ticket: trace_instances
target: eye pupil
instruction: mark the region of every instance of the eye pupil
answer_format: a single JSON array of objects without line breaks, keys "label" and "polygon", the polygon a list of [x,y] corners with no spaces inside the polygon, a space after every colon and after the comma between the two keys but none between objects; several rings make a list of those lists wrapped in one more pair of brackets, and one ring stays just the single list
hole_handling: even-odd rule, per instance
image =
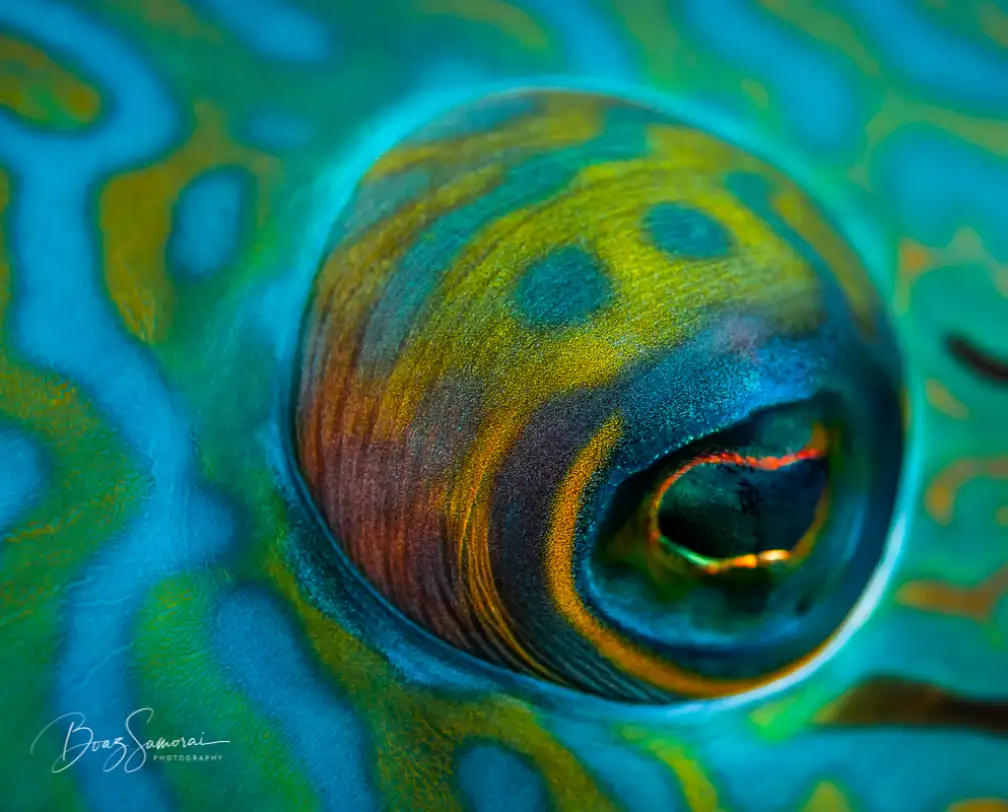
[{"label": "eye pupil", "polygon": [[683,461],[671,464],[674,470],[659,488],[652,533],[658,535],[658,546],[664,554],[686,560],[703,575],[720,575],[733,570],[766,568],[804,558],[824,499],[828,499],[829,472],[828,443],[823,428],[817,424],[804,431],[810,439],[799,447],[787,436],[801,430],[801,417],[774,410],[721,435],[717,444],[689,452]]},{"label": "eye pupil", "polygon": [[824,457],[799,458],[775,471],[732,462],[712,462],[694,467],[665,491],[658,508],[658,528],[664,540],[705,559],[725,560],[747,555],[757,555],[775,550],[792,553],[815,520],[816,508],[828,485],[829,465]]}]

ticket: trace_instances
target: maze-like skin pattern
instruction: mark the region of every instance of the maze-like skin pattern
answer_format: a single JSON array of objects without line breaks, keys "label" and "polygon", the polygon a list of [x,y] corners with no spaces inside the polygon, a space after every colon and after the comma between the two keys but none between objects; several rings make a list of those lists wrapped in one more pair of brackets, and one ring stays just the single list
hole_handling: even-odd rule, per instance
[{"label": "maze-like skin pattern", "polygon": [[[1008,291],[1008,10],[1002,2],[882,0],[693,0],[669,4],[644,0],[191,0],[0,0],[0,719],[0,804],[6,809],[669,810],[820,810],[1002,812],[1008,808],[1008,432],[1005,427]],[[302,314],[333,225],[358,179],[401,138],[453,103],[527,83],[605,91],[660,105],[768,159],[836,213],[892,314],[905,365],[907,448],[889,551],[848,635],[816,666],[752,695],[658,709],[610,702],[487,668],[418,631],[383,605],[325,544],[297,486],[290,445],[292,371]],[[126,730],[128,716],[136,738],[227,740],[226,745],[140,750]]]}]

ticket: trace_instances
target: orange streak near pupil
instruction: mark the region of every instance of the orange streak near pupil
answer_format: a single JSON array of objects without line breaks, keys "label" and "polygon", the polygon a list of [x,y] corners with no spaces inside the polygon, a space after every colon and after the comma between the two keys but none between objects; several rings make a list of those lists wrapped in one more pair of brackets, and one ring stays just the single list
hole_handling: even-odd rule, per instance
[{"label": "orange streak near pupil", "polygon": [[[694,458],[676,470],[657,488],[650,507],[650,522],[647,543],[649,551],[658,553],[662,535],[658,523],[660,505],[667,491],[690,470],[701,465],[710,464],[735,464],[766,471],[776,471],[805,460],[825,458],[828,448],[828,435],[824,428],[816,424],[813,429],[809,444],[797,452],[777,457],[772,456],[764,457],[747,456],[732,452],[720,452]],[[699,566],[704,572],[714,574],[733,569],[755,569],[770,563],[789,561],[793,554],[791,550],[775,549],[755,554],[746,554]]]}]

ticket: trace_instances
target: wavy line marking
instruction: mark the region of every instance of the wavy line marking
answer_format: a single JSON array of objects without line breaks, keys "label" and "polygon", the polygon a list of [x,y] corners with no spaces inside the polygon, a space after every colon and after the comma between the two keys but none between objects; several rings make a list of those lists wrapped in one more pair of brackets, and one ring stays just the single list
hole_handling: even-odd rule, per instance
[{"label": "wavy line marking", "polygon": [[896,594],[895,600],[899,604],[922,611],[956,617],[967,618],[981,624],[989,623],[999,602],[1008,595],[1008,564],[973,587],[962,587],[935,580],[910,582],[901,586]]},{"label": "wavy line marking", "polygon": [[1008,480],[1008,455],[990,458],[967,458],[959,459],[951,463],[933,478],[924,496],[925,509],[932,518],[941,525],[949,525],[954,517],[955,506],[962,488],[973,480],[983,478]]}]

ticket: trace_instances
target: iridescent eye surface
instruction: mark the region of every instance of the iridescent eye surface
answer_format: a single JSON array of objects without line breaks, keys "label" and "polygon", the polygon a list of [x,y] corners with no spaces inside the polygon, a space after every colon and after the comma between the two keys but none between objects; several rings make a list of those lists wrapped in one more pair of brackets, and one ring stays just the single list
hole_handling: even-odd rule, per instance
[{"label": "iridescent eye surface", "polygon": [[649,702],[731,694],[757,687],[790,672],[820,651],[851,612],[883,554],[899,475],[903,433],[898,356],[882,308],[855,253],[813,203],[785,176],[762,161],[656,110],[595,94],[533,90],[494,96],[446,114],[383,156],[361,180],[334,230],[334,246],[317,278],[303,327],[295,412],[296,455],[308,491],[346,557],[392,606],[441,639],[484,660],[549,681],[615,699]]}]

